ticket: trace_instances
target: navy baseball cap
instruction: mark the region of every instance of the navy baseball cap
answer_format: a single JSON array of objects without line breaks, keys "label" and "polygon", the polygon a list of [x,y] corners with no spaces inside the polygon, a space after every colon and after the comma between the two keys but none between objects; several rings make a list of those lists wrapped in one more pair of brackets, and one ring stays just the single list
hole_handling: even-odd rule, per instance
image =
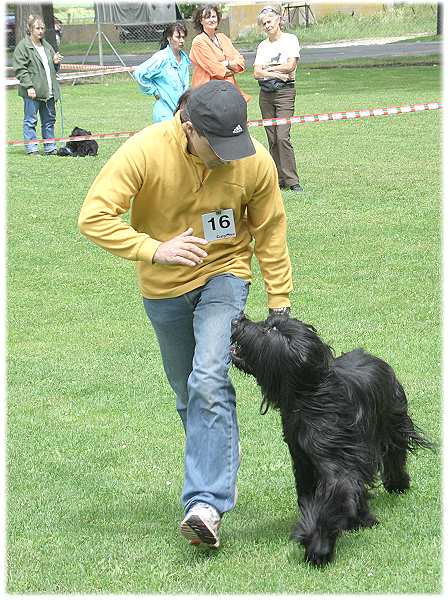
[{"label": "navy baseball cap", "polygon": [[234,85],[224,80],[212,80],[194,89],[187,101],[185,109],[186,115],[196,130],[204,135],[215,153],[221,160],[236,160],[255,154],[256,150],[248,132],[247,123],[247,105],[242,95]]}]

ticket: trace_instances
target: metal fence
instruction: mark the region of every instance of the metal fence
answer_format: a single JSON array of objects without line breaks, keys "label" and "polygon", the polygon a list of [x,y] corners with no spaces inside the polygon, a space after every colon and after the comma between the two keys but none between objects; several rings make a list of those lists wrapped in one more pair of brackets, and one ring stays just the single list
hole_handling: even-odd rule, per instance
[{"label": "metal fence", "polygon": [[[296,32],[302,45],[344,39],[380,37],[399,35],[436,34],[442,25],[440,5],[433,4],[390,3],[386,4],[370,4],[349,3],[328,5],[308,3],[282,3],[282,10],[288,29]],[[90,56],[109,56],[117,63],[121,62],[118,57],[131,54],[146,56],[158,49],[164,27],[168,22],[183,19],[182,4],[174,4],[170,15],[164,19],[159,13],[154,20],[154,14],[140,15],[141,21],[131,20],[127,23],[122,14],[119,19],[105,13],[100,14],[92,8],[97,3],[92,3],[88,9],[85,5],[67,7],[61,3],[55,6],[55,29],[61,52],[66,56],[85,57],[90,63]],[[252,5],[225,5],[220,30],[230,36],[236,45],[245,49],[254,49],[265,35],[255,26],[257,12],[267,3],[256,2]],[[16,43],[13,5],[9,4],[5,22],[7,47],[12,50]],[[184,19],[188,32],[186,43],[188,48],[195,33],[190,19]],[[327,14],[322,12],[324,7],[332,6],[332,12]],[[142,2],[140,6],[160,6]]]}]

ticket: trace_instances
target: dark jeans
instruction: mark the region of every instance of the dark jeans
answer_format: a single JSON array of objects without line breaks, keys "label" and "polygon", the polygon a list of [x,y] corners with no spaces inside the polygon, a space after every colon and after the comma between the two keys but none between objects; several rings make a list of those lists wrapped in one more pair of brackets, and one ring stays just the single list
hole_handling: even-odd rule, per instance
[{"label": "dark jeans", "polygon": [[[289,187],[299,183],[294,152],[290,139],[290,124],[285,125],[278,125],[270,127],[265,127],[270,153],[273,158],[276,165],[280,184]],[[263,119],[289,117],[293,116],[296,90],[293,86],[288,86],[278,91],[270,93],[260,90],[259,99],[259,103]]]}]

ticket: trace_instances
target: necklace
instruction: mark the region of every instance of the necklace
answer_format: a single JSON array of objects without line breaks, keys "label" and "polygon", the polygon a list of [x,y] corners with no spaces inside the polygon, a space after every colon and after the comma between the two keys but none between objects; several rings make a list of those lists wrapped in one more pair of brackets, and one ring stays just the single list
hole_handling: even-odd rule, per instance
[{"label": "necklace", "polygon": [[213,37],[210,36],[206,33],[207,36],[211,42],[213,44],[217,47],[222,51],[223,51],[222,47],[216,34],[213,35]]}]

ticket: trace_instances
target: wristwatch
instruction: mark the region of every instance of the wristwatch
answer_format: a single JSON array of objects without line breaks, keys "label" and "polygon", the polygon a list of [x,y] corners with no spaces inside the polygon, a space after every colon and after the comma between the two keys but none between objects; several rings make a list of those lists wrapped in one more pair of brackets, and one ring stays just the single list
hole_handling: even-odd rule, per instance
[{"label": "wristwatch", "polygon": [[282,315],[289,316],[290,312],[290,307],[281,307],[279,308],[270,308],[269,310],[269,314],[271,315],[275,314],[278,315]]}]

